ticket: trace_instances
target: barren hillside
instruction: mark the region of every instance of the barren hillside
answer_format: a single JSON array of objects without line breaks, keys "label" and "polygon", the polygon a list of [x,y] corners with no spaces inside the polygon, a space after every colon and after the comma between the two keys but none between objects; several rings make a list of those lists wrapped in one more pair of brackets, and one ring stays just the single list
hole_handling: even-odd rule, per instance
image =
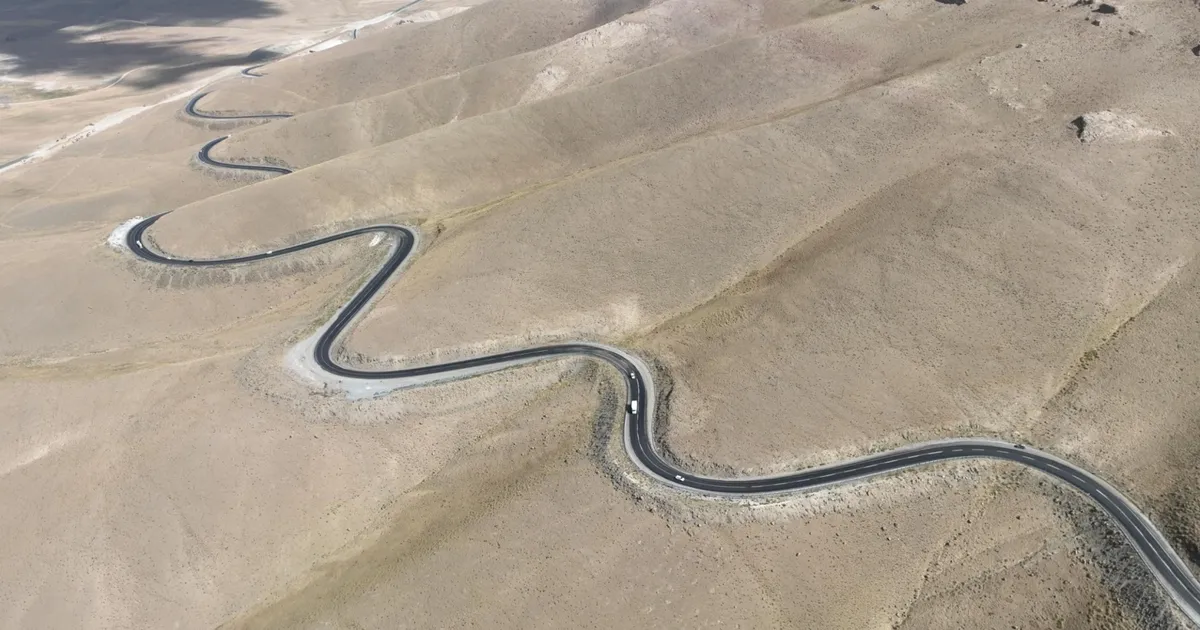
[{"label": "barren hillside", "polygon": [[[136,259],[114,227],[171,210],[145,234],[151,248],[190,259],[267,252],[347,228],[385,222],[419,230],[418,249],[335,348],[350,366],[393,369],[575,339],[620,346],[651,363],[658,389],[657,436],[668,459],[690,472],[729,477],[776,474],[916,442],[969,435],[1031,445],[1109,480],[1159,526],[1193,572],[1200,573],[1195,360],[1200,337],[1194,260],[1200,240],[1200,121],[1195,114],[1200,12],[1191,0],[1131,0],[1118,6],[1066,1],[837,0],[441,0],[399,7],[374,3],[281,3],[278,15],[160,18],[121,35],[166,45],[176,28],[210,41],[212,75],[189,71],[153,84],[90,85],[146,56],[160,74],[173,58],[164,52],[34,69],[88,89],[0,109],[0,163],[43,151],[0,172],[0,492],[9,508],[0,519],[0,626],[13,628],[416,627],[1189,628],[1116,526],[1081,495],[1023,466],[978,460],[942,463],[812,492],[753,499],[706,498],[665,486],[631,463],[621,434],[623,386],[611,369],[582,359],[557,360],[357,401],[303,379],[286,356],[336,312],[387,257],[389,244],[369,235],[269,260],[220,268],[173,268]],[[123,110],[128,115],[45,149],[47,141]],[[295,170],[279,177],[220,165],[270,164]],[[208,140],[228,135],[207,157],[195,155]],[[210,49],[191,41],[179,58]]]}]

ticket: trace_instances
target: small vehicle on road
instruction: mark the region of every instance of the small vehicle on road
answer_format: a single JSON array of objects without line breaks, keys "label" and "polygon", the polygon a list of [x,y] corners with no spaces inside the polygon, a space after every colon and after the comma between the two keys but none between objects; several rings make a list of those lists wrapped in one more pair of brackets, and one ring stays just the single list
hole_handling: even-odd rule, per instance
[{"label": "small vehicle on road", "polygon": [[632,415],[636,415],[638,410],[638,400],[632,400],[629,405],[629,413]]}]

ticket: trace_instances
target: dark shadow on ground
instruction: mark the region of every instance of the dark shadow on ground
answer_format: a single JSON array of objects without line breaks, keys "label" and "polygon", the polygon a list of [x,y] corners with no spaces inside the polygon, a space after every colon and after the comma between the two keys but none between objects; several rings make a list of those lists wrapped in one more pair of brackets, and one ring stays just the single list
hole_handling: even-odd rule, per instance
[{"label": "dark shadow on ground", "polygon": [[0,53],[5,72],[19,75],[52,72],[68,72],[79,75],[99,77],[117,74],[135,67],[153,65],[161,68],[187,66],[173,71],[141,72],[132,82],[149,87],[200,69],[244,62],[245,56],[208,57],[187,50],[185,46],[198,40],[182,40],[166,42],[120,42],[86,41],[87,37],[145,26],[214,26],[237,19],[264,18],[280,14],[279,9],[268,0],[0,0]]}]

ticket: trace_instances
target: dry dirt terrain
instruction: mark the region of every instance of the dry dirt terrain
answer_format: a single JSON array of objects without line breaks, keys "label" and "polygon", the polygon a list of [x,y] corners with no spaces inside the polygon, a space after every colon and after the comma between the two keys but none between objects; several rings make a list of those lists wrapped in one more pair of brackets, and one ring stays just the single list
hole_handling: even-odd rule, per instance
[{"label": "dry dirt terrain", "polygon": [[[46,0],[35,2],[9,2],[0,7],[0,130],[0,166],[46,145],[114,122],[143,108],[181,96],[220,77],[237,74],[243,67],[289,56],[302,56],[327,50],[361,36],[365,38],[396,25],[396,20],[380,19],[405,4],[384,0],[207,0],[198,3],[173,0]],[[427,19],[447,10],[442,0],[404,12],[409,19]],[[459,0],[450,9],[476,4],[478,0]]]},{"label": "dry dirt terrain", "polygon": [[[737,476],[784,472],[926,439],[981,435],[1031,444],[1104,476],[1153,518],[1195,573],[1200,571],[1200,118],[1196,114],[1200,6],[1191,0],[1126,0],[1117,6],[1067,0],[430,0],[406,7],[374,0],[174,3],[143,0],[112,11],[73,1],[0,9],[0,97],[0,292],[0,628],[848,628],[1189,628],[1116,529],[1080,495],[1015,465],[982,461],[942,464],[803,495],[751,501],[705,499],[661,487],[630,464],[621,439],[621,384],[606,367],[569,359],[356,402],[303,381],[285,367],[286,351],[328,319],[384,257],[370,236],[254,265],[181,271],[139,261],[108,237],[121,222],[170,210],[148,233],[156,248],[185,257],[219,257],[263,251],[355,226],[386,221],[420,228],[421,248],[344,340],[339,354],[354,366],[409,366],[573,338],[619,345],[653,363],[660,391],[662,447],[677,464],[702,474]],[[196,149],[222,134],[214,159],[295,168],[285,177],[241,174],[200,164]],[[203,113],[291,113],[291,119],[199,121],[181,110],[195,89]]]}]

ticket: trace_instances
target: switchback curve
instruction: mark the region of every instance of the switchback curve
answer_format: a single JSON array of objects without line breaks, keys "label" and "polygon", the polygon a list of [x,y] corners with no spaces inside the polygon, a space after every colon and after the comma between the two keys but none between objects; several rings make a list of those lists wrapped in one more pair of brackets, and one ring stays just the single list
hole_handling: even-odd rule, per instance
[{"label": "switchback curve", "polygon": [[198,161],[210,167],[256,172],[262,172],[281,175],[289,174],[293,172],[290,168],[265,164],[244,164],[224,162],[211,157],[210,152],[212,148],[229,138],[229,136],[221,136],[210,141],[201,147],[196,156]]},{"label": "switchback curve", "polygon": [[290,118],[294,115],[290,113],[268,113],[249,115],[221,114],[206,112],[196,109],[198,102],[210,93],[208,92],[199,92],[189,99],[185,105],[184,110],[185,114],[201,120],[220,121],[264,120]]}]

